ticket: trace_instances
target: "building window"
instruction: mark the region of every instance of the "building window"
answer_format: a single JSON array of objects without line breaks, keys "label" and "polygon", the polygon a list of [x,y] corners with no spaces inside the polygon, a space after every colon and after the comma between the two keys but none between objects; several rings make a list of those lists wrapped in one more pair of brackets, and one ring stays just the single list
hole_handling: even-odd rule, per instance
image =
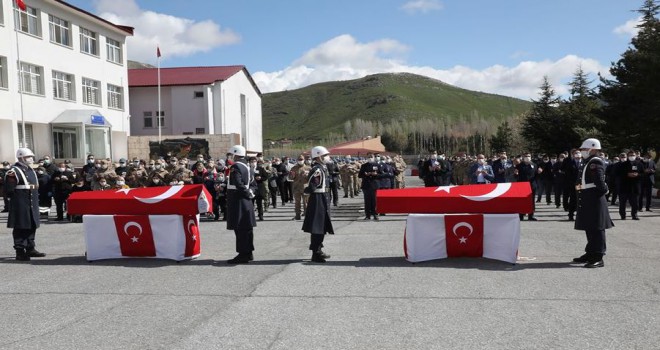
[{"label": "building window", "polygon": [[[158,118],[160,121],[160,127],[164,127],[165,123],[165,119],[162,117]],[[155,126],[158,127],[158,125]]]},{"label": "building window", "polygon": [[202,91],[195,91],[194,94],[194,98],[203,98],[204,96],[204,92]]},{"label": "building window", "polygon": [[143,114],[144,117],[151,117],[153,115],[151,111],[144,111]]},{"label": "building window", "polygon": [[7,71],[7,58],[3,56],[0,56],[0,88],[8,88]]},{"label": "building window", "polygon": [[122,47],[120,42],[109,38],[106,38],[106,42],[107,60],[115,63],[122,64],[122,56],[121,47]]},{"label": "building window", "polygon": [[87,53],[93,55],[98,56],[98,34],[94,32],[84,28],[80,27],[80,48],[81,52]]},{"label": "building window", "polygon": [[40,21],[39,16],[39,12],[34,8],[26,6],[26,11],[23,11],[18,8],[14,1],[14,21],[16,29],[22,32],[37,36],[40,36],[40,29],[39,25]]},{"label": "building window", "polygon": [[70,23],[67,21],[59,18],[49,14],[50,40],[50,41],[58,44],[67,46],[71,46],[70,29]]},{"label": "building window", "polygon": [[20,91],[25,93],[29,93],[33,94],[42,95],[44,94],[44,89],[43,74],[43,68],[39,66],[33,65],[27,63],[21,62],[20,65],[19,77]]},{"label": "building window", "polygon": [[123,109],[123,102],[122,87],[117,86],[109,84],[107,84],[107,91],[108,107],[116,109]]},{"label": "building window", "polygon": [[205,134],[205,128],[196,128],[196,129],[195,133],[199,135],[200,134]]},{"label": "building window", "polygon": [[144,117],[144,128],[153,128],[153,122],[152,117]]},{"label": "building window", "polygon": [[53,127],[53,142],[54,158],[62,159],[79,158],[79,152],[78,137],[79,129],[74,127]]},{"label": "building window", "polygon": [[65,73],[56,71],[52,71],[53,87],[53,94],[54,98],[58,99],[62,99],[71,101],[75,101],[74,86],[74,76],[70,74]]},{"label": "building window", "polygon": [[161,117],[165,115],[165,112],[163,111],[156,111],[156,115],[158,116],[162,116]]},{"label": "building window", "polygon": [[18,131],[19,147],[26,147],[24,148],[34,149],[33,134],[32,125],[30,124],[25,124],[25,133],[26,135],[25,140],[25,144],[23,144],[23,127],[21,122],[18,122],[17,125]]},{"label": "building window", "polygon": [[88,104],[100,106],[101,105],[100,94],[100,83],[97,81],[85,78],[83,78],[82,81],[83,103]]}]

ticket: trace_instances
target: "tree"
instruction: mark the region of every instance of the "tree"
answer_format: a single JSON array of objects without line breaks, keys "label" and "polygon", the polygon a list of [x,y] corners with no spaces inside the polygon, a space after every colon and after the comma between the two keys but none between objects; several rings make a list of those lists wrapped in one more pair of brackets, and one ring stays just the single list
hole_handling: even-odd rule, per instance
[{"label": "tree", "polygon": [[563,119],[571,121],[572,129],[565,136],[572,145],[579,145],[584,139],[592,137],[600,138],[602,135],[601,130],[604,125],[604,121],[599,117],[600,107],[600,103],[596,95],[590,86],[592,82],[588,78],[587,74],[582,70],[582,66],[578,68],[574,74],[573,79],[569,84],[569,88],[570,96],[568,100],[563,102],[560,107]]},{"label": "tree", "polygon": [[547,76],[544,76],[542,85],[540,87],[541,91],[539,100],[532,100],[533,106],[523,121],[522,130],[522,137],[526,140],[531,151],[541,153],[550,153],[555,154],[575,146],[571,141],[566,139],[566,135],[571,132],[571,125],[568,120],[564,119],[558,108],[560,102],[560,98],[556,96],[553,88],[549,82]]},{"label": "tree", "polygon": [[637,10],[642,16],[638,34],[632,39],[629,48],[622,54],[620,59],[610,67],[610,72],[614,79],[606,79],[602,76],[599,88],[600,97],[604,105],[602,109],[602,118],[606,123],[607,140],[611,145],[621,149],[631,146],[645,148],[653,146],[657,149],[660,132],[660,124],[657,119],[660,114],[660,22],[657,17],[660,10],[660,4],[655,0],[645,0],[641,8]]},{"label": "tree", "polygon": [[510,152],[513,144],[513,137],[514,139],[513,130],[509,125],[508,121],[506,121],[498,126],[496,133],[490,137],[489,141],[492,152],[500,152],[505,151]]}]

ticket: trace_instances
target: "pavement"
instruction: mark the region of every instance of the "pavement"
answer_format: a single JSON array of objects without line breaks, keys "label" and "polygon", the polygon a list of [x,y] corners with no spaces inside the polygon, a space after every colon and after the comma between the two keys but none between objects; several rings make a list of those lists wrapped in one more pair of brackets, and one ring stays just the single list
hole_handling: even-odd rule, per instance
[{"label": "pavement", "polygon": [[[336,234],[326,237],[325,251],[333,256],[326,264],[310,263],[309,236],[301,231],[302,221],[293,221],[293,204],[270,210],[255,230],[255,262],[232,267],[225,262],[234,256],[234,233],[225,229],[225,222],[201,222],[202,254],[197,260],[181,262],[151,259],[126,259],[86,262],[82,224],[45,222],[37,232],[37,248],[49,256],[23,263],[15,261],[10,230],[6,228],[6,214],[0,214],[0,349],[660,349],[660,207],[656,201],[653,212],[640,212],[641,221],[620,221],[615,207],[611,207],[616,227],[608,231],[608,250],[604,268],[586,269],[569,262],[584,252],[585,233],[573,229],[564,212],[551,205],[537,204],[538,222],[521,222],[520,262],[516,265],[480,258],[458,258],[411,264],[403,258],[402,242],[406,215],[387,215],[379,222],[361,220],[362,198],[341,199],[332,216]],[[408,177],[409,186],[420,185],[418,178]]]}]

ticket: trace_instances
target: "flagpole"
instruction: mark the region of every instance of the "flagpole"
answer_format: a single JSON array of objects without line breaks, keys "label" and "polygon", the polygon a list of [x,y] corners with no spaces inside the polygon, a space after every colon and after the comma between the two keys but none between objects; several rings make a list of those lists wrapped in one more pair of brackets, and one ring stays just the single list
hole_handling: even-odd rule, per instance
[{"label": "flagpole", "polygon": [[158,53],[157,57],[158,63],[157,62],[158,86],[158,109],[157,113],[158,125],[158,139],[159,145],[161,142],[161,136],[162,138],[161,129],[161,86],[160,65],[160,52],[158,47]]},{"label": "flagpole", "polygon": [[[27,147],[26,138],[25,122],[24,118],[23,95],[22,91],[23,79],[23,75],[20,57],[19,38],[17,26],[20,24],[14,22],[14,28],[16,39],[17,59],[18,71],[20,72],[19,77],[18,88],[20,103],[21,124],[22,128],[22,147]],[[18,17],[20,22],[20,12]],[[20,7],[18,11],[21,11]]]}]

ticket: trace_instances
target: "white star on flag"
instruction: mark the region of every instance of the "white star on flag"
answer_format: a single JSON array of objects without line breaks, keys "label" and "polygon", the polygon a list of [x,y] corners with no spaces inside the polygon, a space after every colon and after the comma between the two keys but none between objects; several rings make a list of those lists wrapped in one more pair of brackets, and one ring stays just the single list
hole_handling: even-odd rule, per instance
[{"label": "white star on flag", "polygon": [[131,239],[133,243],[138,243],[139,239],[139,238],[135,236],[134,235]]},{"label": "white star on flag", "polygon": [[465,237],[460,237],[459,241],[460,241],[461,244],[466,244],[467,242],[467,238]]},{"label": "white star on flag", "polygon": [[191,240],[196,241],[196,237],[193,233],[192,238],[193,239]]},{"label": "white star on flag", "polygon": [[447,186],[439,186],[434,192],[444,191],[449,194],[451,189],[451,188],[455,187],[459,187],[456,185],[451,185]]}]

